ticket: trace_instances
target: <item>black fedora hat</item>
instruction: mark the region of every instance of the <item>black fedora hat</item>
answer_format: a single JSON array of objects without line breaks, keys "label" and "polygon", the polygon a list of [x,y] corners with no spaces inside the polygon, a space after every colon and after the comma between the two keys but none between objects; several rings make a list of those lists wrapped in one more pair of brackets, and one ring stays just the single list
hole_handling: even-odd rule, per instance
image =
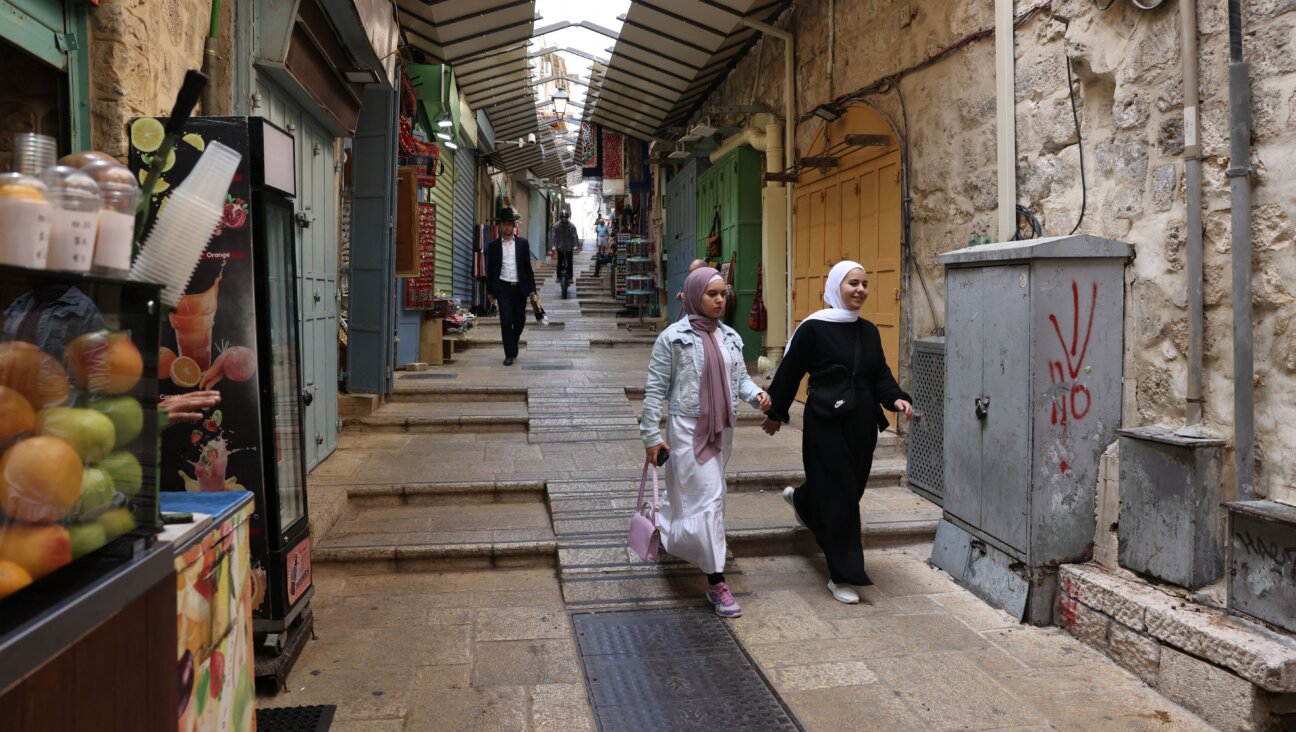
[{"label": "black fedora hat", "polygon": [[521,217],[512,207],[506,207],[499,210],[495,218],[495,222],[515,222],[521,219]]}]

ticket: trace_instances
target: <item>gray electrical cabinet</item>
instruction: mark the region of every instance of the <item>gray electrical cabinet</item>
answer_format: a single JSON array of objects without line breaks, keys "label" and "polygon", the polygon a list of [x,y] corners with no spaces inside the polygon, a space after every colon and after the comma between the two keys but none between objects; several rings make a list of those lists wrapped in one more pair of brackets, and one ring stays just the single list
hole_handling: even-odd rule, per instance
[{"label": "gray electrical cabinet", "polygon": [[1058,564],[1088,559],[1095,536],[1095,495],[1100,456],[1114,439],[1121,420],[1123,341],[1124,268],[1133,251],[1126,243],[1084,235],[974,246],[940,256],[946,270],[946,354],[944,416],[944,513],[933,550],[933,562],[987,600],[1030,623],[1050,623]]}]

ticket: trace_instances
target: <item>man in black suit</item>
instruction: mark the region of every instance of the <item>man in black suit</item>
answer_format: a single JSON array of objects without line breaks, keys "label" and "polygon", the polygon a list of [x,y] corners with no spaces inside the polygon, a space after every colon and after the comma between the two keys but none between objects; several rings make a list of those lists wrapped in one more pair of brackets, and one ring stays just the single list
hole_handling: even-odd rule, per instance
[{"label": "man in black suit", "polygon": [[518,217],[512,208],[504,208],[497,218],[501,236],[486,244],[487,290],[487,305],[498,302],[501,329],[505,354],[504,365],[512,365],[518,354],[519,340],[526,324],[526,308],[529,297],[537,291],[531,263],[530,246],[526,239],[515,234]]}]

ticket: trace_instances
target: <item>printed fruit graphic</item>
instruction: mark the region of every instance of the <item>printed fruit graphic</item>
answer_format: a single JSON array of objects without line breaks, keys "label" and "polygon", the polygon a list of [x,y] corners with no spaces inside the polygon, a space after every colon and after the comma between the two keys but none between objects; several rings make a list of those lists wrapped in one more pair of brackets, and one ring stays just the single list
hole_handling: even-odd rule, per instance
[{"label": "printed fruit graphic", "polygon": [[135,520],[129,509],[122,507],[109,509],[98,518],[98,523],[103,526],[109,541],[132,531],[136,526]]},{"label": "printed fruit graphic", "polygon": [[35,430],[37,434],[59,438],[75,449],[83,462],[90,463],[97,462],[111,453],[116,443],[116,430],[111,419],[98,411],[84,408],[57,407],[37,412]]},{"label": "printed fruit graphic", "polygon": [[178,386],[189,388],[196,386],[201,378],[201,370],[196,361],[186,356],[180,356],[173,361],[170,370],[170,379]]},{"label": "printed fruit graphic", "polygon": [[[0,510],[14,519],[31,522],[54,521],[63,519],[79,500],[84,466],[76,451],[67,443],[55,437],[37,436],[16,443],[0,459]],[[15,527],[10,526],[0,533],[0,540]]]},{"label": "printed fruit graphic", "polygon": [[70,343],[64,355],[72,378],[78,387],[97,393],[118,394],[127,392],[139,382],[143,372],[143,360],[137,348],[126,333],[112,333],[102,331],[82,335]]},{"label": "printed fruit graphic", "polygon": [[0,386],[0,443],[5,442],[18,435],[32,430],[35,423],[35,412],[28,400],[15,390],[4,386]]},{"label": "printed fruit graphic", "polygon": [[0,598],[8,596],[30,584],[34,580],[29,572],[19,565],[10,561],[0,561]]},{"label": "printed fruit graphic", "polygon": [[108,417],[112,422],[116,431],[115,449],[119,449],[133,441],[142,430],[144,416],[143,409],[135,398],[128,396],[118,396],[114,397],[97,397],[91,400],[88,407]]},{"label": "printed fruit graphic", "polygon": [[126,452],[115,452],[98,463],[97,467],[105,471],[112,479],[116,490],[129,497],[137,496],[143,483],[142,467],[133,454]]},{"label": "printed fruit graphic", "polygon": [[[154,194],[158,194],[169,189],[170,185],[160,174],[155,183]],[[142,187],[147,179],[148,169],[146,168],[139,171],[138,178]],[[159,215],[161,212],[159,209]]]},{"label": "printed fruit graphic", "polygon": [[0,384],[16,391],[24,397],[34,410],[65,404],[71,389],[66,374],[57,361],[32,344],[20,341],[14,341],[0,345]]},{"label": "printed fruit graphic", "polygon": [[131,125],[130,130],[131,144],[142,153],[153,153],[160,147],[165,135],[165,129],[159,120],[152,118],[142,118],[135,120]]},{"label": "printed fruit graphic", "polygon": [[218,651],[214,651],[209,659],[209,666],[211,675],[210,692],[211,698],[215,699],[219,697],[224,681],[224,664],[225,660],[223,652]]},{"label": "printed fruit graphic", "polygon": [[107,543],[107,535],[103,526],[96,522],[81,524],[75,524],[68,526],[71,544],[71,551],[73,559],[77,559],[102,547]]},{"label": "printed fruit graphic", "polygon": [[158,371],[158,375],[159,379],[170,379],[170,371],[172,363],[176,360],[177,354],[171,349],[167,347],[162,347],[159,354]]},{"label": "printed fruit graphic", "polygon": [[81,497],[73,514],[83,520],[95,517],[106,508],[111,506],[116,495],[114,484],[108,473],[101,468],[89,467],[84,470],[81,491]]},{"label": "printed fruit graphic", "polygon": [[55,524],[35,525],[9,524],[0,535],[0,561],[7,561],[18,565],[34,579],[38,579],[70,563],[72,559],[70,535],[64,527]]},{"label": "printed fruit graphic", "polygon": [[198,150],[201,151],[205,150],[205,143],[202,137],[194,133],[189,133],[182,136],[182,141],[189,144]]}]

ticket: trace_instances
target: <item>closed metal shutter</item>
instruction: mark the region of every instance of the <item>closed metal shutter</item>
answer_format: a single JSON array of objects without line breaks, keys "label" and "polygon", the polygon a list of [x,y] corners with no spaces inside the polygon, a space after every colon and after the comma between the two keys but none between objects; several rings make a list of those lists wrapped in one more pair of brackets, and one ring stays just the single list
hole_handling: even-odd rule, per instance
[{"label": "closed metal shutter", "polygon": [[444,173],[440,176],[431,192],[432,200],[437,206],[436,225],[436,249],[434,283],[437,289],[444,293],[451,293],[453,286],[454,187],[455,167],[455,151],[442,146],[440,159],[444,164]]},{"label": "closed metal shutter", "polygon": [[472,304],[473,286],[473,262],[476,224],[477,156],[474,150],[462,146],[455,154],[456,174],[454,180],[453,284],[453,296],[460,301],[461,305],[468,306]]}]

